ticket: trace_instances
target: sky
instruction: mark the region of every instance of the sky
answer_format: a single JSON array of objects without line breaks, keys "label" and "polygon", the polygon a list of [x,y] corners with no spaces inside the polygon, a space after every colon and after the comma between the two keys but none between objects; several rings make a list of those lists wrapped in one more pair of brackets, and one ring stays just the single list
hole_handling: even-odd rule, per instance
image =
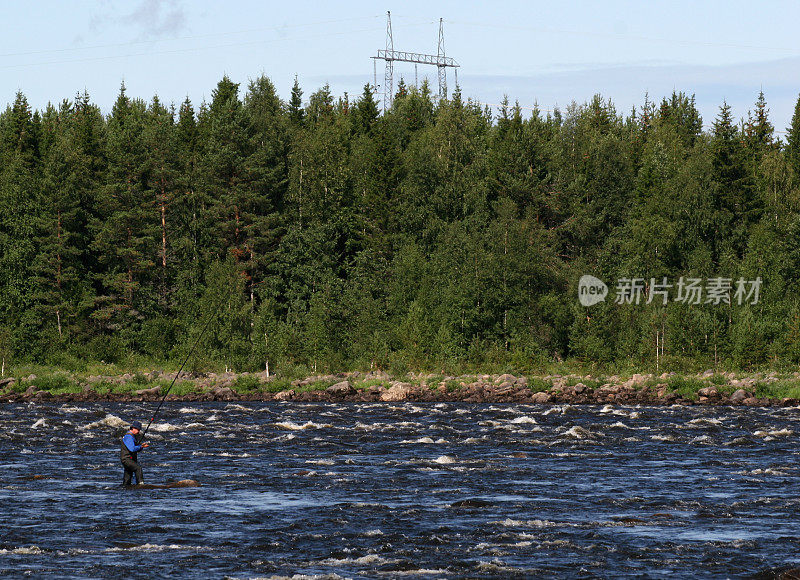
[{"label": "sky", "polygon": [[[386,47],[387,11],[391,12],[394,49],[429,54],[437,53],[439,18],[443,19],[445,51],[459,64],[458,80],[463,96],[494,107],[506,96],[528,115],[535,104],[544,112],[588,101],[595,93],[611,100],[623,115],[643,105],[646,96],[656,101],[678,90],[694,96],[707,128],[711,125],[724,101],[730,105],[735,118],[745,118],[763,89],[778,136],[789,126],[800,89],[800,2],[771,0],[758,3],[742,0],[624,0],[584,1],[497,0],[492,2],[415,0],[384,4],[357,0],[342,2],[228,0],[224,2],[205,0],[37,0],[0,0],[0,107],[5,107],[21,90],[33,108],[40,109],[86,91],[105,114],[110,110],[124,81],[129,96],[180,103],[187,97],[196,105],[210,100],[215,86],[224,75],[241,84],[242,95],[249,81],[263,74],[270,78],[286,101],[296,75],[306,98],[327,83],[334,95],[358,97],[377,69],[378,84],[383,84],[384,63],[370,58]],[[394,82],[415,83],[414,64],[395,63]],[[418,66],[419,81],[427,77],[435,90],[438,86],[435,67]],[[448,70],[448,88],[456,85],[452,69]]]}]

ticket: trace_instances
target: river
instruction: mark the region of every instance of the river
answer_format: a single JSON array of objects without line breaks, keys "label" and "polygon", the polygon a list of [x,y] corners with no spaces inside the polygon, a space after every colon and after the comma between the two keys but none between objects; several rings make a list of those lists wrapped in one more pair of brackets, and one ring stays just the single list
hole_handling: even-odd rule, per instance
[{"label": "river", "polygon": [[0,575],[71,578],[155,577],[166,578],[340,578],[679,577],[684,578],[743,577],[773,569],[800,566],[799,409],[694,406],[646,407],[377,403],[327,404],[271,403],[170,403],[166,403],[148,435],[152,447],[139,455],[148,484],[195,478],[202,487],[146,490],[123,489],[118,442],[129,420],[148,421],[153,403],[75,404],[20,403],[0,405]]}]

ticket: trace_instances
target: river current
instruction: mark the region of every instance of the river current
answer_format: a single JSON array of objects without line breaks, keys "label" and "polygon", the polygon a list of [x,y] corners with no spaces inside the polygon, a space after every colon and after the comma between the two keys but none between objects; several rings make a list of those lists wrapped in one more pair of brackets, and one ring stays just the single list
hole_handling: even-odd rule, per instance
[{"label": "river current", "polygon": [[152,447],[139,455],[147,484],[194,478],[202,487],[146,490],[123,488],[118,442],[130,420],[148,421],[153,404],[8,404],[0,406],[0,576],[77,578],[149,577],[154,578],[492,578],[537,577],[738,578],[786,567],[800,567],[800,473],[799,408],[562,406],[386,403],[320,404],[278,403],[187,403],[167,402],[147,435]]}]

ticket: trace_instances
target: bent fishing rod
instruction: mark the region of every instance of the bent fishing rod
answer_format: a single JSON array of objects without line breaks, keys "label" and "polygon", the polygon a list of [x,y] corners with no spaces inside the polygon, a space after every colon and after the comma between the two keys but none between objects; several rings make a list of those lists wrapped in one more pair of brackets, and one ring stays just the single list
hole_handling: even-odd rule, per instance
[{"label": "bent fishing rod", "polygon": [[153,422],[165,400],[169,392],[175,383],[180,374],[202,338],[211,321],[214,317],[216,311],[212,309],[202,329],[200,334],[184,360],[177,373],[173,379],[167,390],[164,394],[159,404],[142,434],[141,440],[144,441],[147,431]]}]

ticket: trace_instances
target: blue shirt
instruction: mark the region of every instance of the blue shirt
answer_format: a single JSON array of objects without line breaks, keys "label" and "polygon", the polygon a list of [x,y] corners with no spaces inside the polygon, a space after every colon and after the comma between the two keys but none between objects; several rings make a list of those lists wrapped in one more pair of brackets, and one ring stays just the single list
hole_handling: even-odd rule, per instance
[{"label": "blue shirt", "polygon": [[123,442],[128,450],[133,453],[137,452],[143,449],[142,445],[137,445],[135,441],[134,436],[130,432],[125,434],[123,438]]}]

